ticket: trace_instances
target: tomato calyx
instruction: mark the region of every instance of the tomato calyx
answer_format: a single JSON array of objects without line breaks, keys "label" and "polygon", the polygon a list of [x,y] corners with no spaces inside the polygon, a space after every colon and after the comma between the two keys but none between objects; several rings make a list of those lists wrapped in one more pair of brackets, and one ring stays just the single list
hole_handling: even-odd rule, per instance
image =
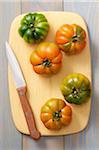
[{"label": "tomato calyx", "polygon": [[72,89],[72,93],[74,94],[78,94],[79,93],[79,89],[76,89],[74,86]]},{"label": "tomato calyx", "polygon": [[53,121],[59,121],[62,116],[61,115],[61,110],[58,110],[60,111],[53,112]]},{"label": "tomato calyx", "polygon": [[46,67],[50,67],[51,65],[51,61],[49,59],[45,59],[42,64]]},{"label": "tomato calyx", "polygon": [[30,23],[29,26],[30,28],[34,28],[34,23]]},{"label": "tomato calyx", "polygon": [[72,95],[75,99],[76,98],[80,95],[78,94],[81,93],[80,89],[73,87],[72,90]]},{"label": "tomato calyx", "polygon": [[74,35],[71,40],[72,42],[76,42],[79,41],[79,36],[75,35]]},{"label": "tomato calyx", "polygon": [[34,19],[32,21],[28,21],[27,23],[28,27],[29,28],[33,30],[34,30],[35,22],[35,17],[31,19]]}]

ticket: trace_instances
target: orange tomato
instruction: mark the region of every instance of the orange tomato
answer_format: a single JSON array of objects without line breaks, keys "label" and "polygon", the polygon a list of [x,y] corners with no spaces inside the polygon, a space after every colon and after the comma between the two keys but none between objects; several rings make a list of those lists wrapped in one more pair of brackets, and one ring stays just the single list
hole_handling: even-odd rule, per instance
[{"label": "orange tomato", "polygon": [[74,54],[79,53],[85,48],[86,44],[85,37],[86,39],[86,33],[84,29],[78,25],[74,24],[71,25],[65,24],[63,26],[59,28],[59,29],[56,33],[56,43],[59,45],[60,49],[64,51],[65,53],[66,51],[66,54],[70,55]]},{"label": "orange tomato", "polygon": [[43,42],[41,43],[40,43],[36,49],[36,50],[33,51],[30,57],[30,61],[33,66],[34,71],[39,74],[49,74],[59,72],[57,71],[61,68],[62,62],[62,54],[58,47],[55,43],[49,42]]},{"label": "orange tomato", "polygon": [[72,117],[72,111],[71,107],[66,104],[62,99],[54,98],[49,100],[45,103],[45,105],[41,108],[41,112],[40,116],[41,120],[45,126],[47,128],[52,130],[56,130],[60,129],[64,126],[68,125],[71,121]]}]

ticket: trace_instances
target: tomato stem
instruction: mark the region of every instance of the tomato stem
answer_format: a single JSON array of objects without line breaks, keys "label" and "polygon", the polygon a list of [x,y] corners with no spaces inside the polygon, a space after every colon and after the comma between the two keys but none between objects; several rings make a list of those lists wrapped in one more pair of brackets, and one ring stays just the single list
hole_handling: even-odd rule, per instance
[{"label": "tomato stem", "polygon": [[71,42],[75,42],[79,40],[78,36],[76,35],[74,35],[71,40],[73,41]]},{"label": "tomato stem", "polygon": [[50,67],[51,65],[51,64],[50,60],[46,59],[43,61],[43,65],[46,67]]},{"label": "tomato stem", "polygon": [[72,93],[76,95],[77,94],[80,92],[79,89],[78,89],[74,87],[72,89]]},{"label": "tomato stem", "polygon": [[53,122],[54,120],[59,121],[62,116],[61,115],[61,110],[54,112],[53,115]]}]

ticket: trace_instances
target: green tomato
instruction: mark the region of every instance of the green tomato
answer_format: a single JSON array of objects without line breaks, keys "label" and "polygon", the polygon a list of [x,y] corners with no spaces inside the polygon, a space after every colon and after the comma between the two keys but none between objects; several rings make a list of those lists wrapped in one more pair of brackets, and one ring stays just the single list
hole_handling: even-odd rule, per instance
[{"label": "green tomato", "polygon": [[68,103],[80,104],[86,101],[90,95],[91,91],[90,81],[89,81],[87,77],[82,74],[76,73],[75,74],[71,74],[65,77],[61,85],[61,91],[66,101],[70,102]]},{"label": "green tomato", "polygon": [[49,30],[49,26],[48,22],[46,18],[43,14],[35,13],[29,13],[23,17],[20,23],[21,24],[18,30],[18,31],[20,35],[26,42],[31,43],[36,43],[41,41],[45,39],[47,35]]}]

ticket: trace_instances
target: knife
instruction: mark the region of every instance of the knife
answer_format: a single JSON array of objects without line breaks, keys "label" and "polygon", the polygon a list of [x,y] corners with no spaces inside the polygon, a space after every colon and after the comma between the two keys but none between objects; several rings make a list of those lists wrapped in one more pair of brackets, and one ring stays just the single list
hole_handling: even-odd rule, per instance
[{"label": "knife", "polygon": [[26,82],[25,81],[20,67],[16,57],[15,56],[9,44],[8,43],[8,42],[5,43],[6,49],[6,53],[8,61],[8,63],[10,66],[12,71],[13,77],[15,81],[16,85],[16,89],[18,93],[22,107],[24,114],[27,124],[30,134],[31,137],[36,140],[40,138],[40,132],[37,130],[34,117],[33,112],[30,105],[26,95],[27,90],[26,86]]}]

